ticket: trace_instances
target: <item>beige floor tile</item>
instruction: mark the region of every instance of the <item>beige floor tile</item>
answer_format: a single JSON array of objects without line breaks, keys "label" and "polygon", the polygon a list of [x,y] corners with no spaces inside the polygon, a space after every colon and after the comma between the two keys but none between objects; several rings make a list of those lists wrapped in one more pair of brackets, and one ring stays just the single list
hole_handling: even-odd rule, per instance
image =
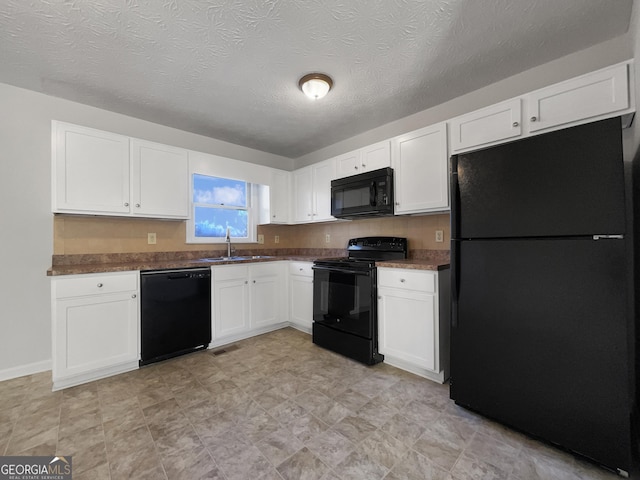
[{"label": "beige floor tile", "polygon": [[220,356],[205,350],[62,391],[52,393],[50,372],[0,382],[0,454],[49,455],[72,454],[76,479],[160,479],[269,480],[306,479],[319,480],[374,479],[383,476],[385,480],[467,480],[612,480],[619,477],[562,451],[540,443],[455,405],[449,398],[448,388],[384,364],[369,367],[313,345],[308,334],[288,328],[238,342]]},{"label": "beige floor tile", "polygon": [[328,471],[328,467],[321,462],[309,449],[303,448],[278,466],[277,469],[284,480],[318,480]]}]

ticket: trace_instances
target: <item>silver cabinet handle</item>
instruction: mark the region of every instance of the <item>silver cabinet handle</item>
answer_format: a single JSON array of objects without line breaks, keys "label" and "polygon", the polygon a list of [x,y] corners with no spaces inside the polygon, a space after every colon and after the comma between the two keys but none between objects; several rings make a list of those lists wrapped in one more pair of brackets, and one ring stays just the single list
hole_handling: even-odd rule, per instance
[{"label": "silver cabinet handle", "polygon": [[382,299],[382,296],[378,296],[378,299]]},{"label": "silver cabinet handle", "polygon": [[133,299],[134,299],[138,296],[136,294],[132,294],[131,297]]},{"label": "silver cabinet handle", "polygon": [[276,218],[276,217],[275,213],[272,217],[275,218]]},{"label": "silver cabinet handle", "polygon": [[403,278],[401,278],[400,281],[401,283],[405,283],[406,280]]},{"label": "silver cabinet handle", "polygon": [[309,213],[306,215],[310,217],[311,215],[311,213]]},{"label": "silver cabinet handle", "polygon": [[257,283],[256,282],[256,280],[253,280],[253,284]]},{"label": "silver cabinet handle", "polygon": [[103,287],[103,283],[98,283],[97,286],[98,288],[102,288]]},{"label": "silver cabinet handle", "polygon": [[246,280],[245,279],[244,284],[248,284],[248,281]]},{"label": "silver cabinet handle", "polygon": [[362,164],[362,167],[365,168],[366,168],[366,164]]},{"label": "silver cabinet handle", "polygon": [[127,203],[126,201],[124,204],[125,207],[128,207],[129,205],[128,201]]},{"label": "silver cabinet handle", "polygon": [[517,127],[519,126],[519,122],[515,121],[517,122],[513,122],[513,127]]},{"label": "silver cabinet handle", "polygon": [[398,202],[396,202],[395,205],[398,206],[401,204]]},{"label": "silver cabinet handle", "polygon": [[355,167],[353,168],[357,170],[358,168],[358,166],[353,166]]},{"label": "silver cabinet handle", "polygon": [[301,268],[298,270],[302,272],[303,270],[303,268]]},{"label": "silver cabinet handle", "polygon": [[134,205],[138,208],[140,208],[140,204],[138,204]]},{"label": "silver cabinet handle", "polygon": [[532,116],[530,119],[531,122],[535,122],[537,121],[537,117],[536,116]]}]

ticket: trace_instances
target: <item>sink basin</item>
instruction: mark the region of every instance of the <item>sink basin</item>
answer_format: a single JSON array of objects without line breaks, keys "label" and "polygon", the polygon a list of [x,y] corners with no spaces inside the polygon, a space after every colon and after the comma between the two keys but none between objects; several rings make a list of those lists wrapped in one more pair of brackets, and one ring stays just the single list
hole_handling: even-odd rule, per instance
[{"label": "sink basin", "polygon": [[259,255],[253,256],[240,256],[224,257],[220,257],[202,258],[197,261],[204,262],[210,262],[231,261],[235,261],[252,260],[263,259],[274,258],[273,256]]}]

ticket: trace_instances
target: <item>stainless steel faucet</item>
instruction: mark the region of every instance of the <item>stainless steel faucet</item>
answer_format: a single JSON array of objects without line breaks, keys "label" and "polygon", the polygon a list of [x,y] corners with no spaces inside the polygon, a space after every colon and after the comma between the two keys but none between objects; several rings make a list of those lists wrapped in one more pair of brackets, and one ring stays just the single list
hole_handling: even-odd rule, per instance
[{"label": "stainless steel faucet", "polygon": [[228,226],[226,230],[226,235],[225,240],[227,244],[227,257],[230,258],[231,256],[231,244],[230,229]]}]

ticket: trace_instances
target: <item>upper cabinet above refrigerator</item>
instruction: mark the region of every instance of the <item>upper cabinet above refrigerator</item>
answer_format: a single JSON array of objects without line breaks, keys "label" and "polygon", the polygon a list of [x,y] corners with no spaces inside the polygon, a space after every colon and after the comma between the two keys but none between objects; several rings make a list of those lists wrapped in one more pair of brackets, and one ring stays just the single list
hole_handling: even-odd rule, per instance
[{"label": "upper cabinet above refrigerator", "polygon": [[632,113],[635,109],[634,91],[628,87],[632,82],[633,70],[631,62],[625,62],[546,87],[518,97],[465,114],[450,120],[451,149],[453,154],[499,144],[516,139],[617,116],[624,116]]}]

